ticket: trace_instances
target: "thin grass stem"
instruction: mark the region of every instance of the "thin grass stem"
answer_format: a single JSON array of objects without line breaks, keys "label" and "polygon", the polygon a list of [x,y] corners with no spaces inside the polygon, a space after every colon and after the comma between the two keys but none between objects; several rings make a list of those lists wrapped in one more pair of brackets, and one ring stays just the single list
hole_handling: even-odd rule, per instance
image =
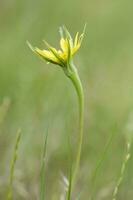
[{"label": "thin grass stem", "polygon": [[15,143],[13,155],[11,162],[10,169],[9,185],[8,195],[7,196],[7,200],[13,200],[13,185],[14,175],[15,167],[18,156],[18,150],[21,138],[21,129],[19,129],[17,133],[16,141]]},{"label": "thin grass stem", "polygon": [[41,166],[40,181],[40,200],[45,200],[45,169],[46,157],[47,143],[48,135],[48,131],[47,133],[44,141],[43,152],[42,153]]},{"label": "thin grass stem", "polygon": [[118,193],[119,189],[124,177],[124,175],[126,168],[127,163],[130,157],[130,152],[131,142],[127,142],[126,149],[126,154],[122,164],[120,172],[120,176],[118,178],[115,188],[114,188],[112,200],[116,200],[117,198]]}]

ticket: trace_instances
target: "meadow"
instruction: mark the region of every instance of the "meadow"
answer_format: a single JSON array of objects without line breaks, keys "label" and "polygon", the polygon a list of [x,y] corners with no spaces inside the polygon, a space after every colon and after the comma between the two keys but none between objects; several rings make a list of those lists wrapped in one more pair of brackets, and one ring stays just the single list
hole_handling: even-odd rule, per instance
[{"label": "meadow", "polygon": [[[9,182],[10,172],[10,164],[12,157],[18,129],[21,129],[21,139],[19,144],[17,161],[15,166],[13,186],[13,200],[35,200],[39,199],[41,159],[45,137],[48,133],[45,167],[45,200],[64,200],[62,196],[64,192],[64,176],[68,177],[71,160],[75,159],[75,152],[77,147],[78,137],[77,126],[78,128],[78,104],[76,94],[71,83],[63,73],[60,67],[47,63],[38,58],[29,48],[26,42],[28,40],[33,46],[44,47],[42,40],[46,40],[55,47],[59,49],[59,27],[65,25],[74,37],[77,31],[82,33],[85,22],[87,25],[85,35],[80,49],[74,57],[74,62],[78,70],[83,86],[85,97],[84,130],[84,136],[80,166],[77,183],[74,192],[72,200],[90,200],[90,195],[95,200],[112,200],[112,195],[120,174],[121,167],[126,154],[126,144],[132,140],[133,128],[133,31],[132,21],[133,15],[132,9],[133,3],[131,0],[87,0],[60,1],[45,0],[0,0],[0,200],[6,200]],[[130,152],[131,156],[126,166],[122,182],[119,188],[116,200],[133,200],[133,149],[131,144]]]}]

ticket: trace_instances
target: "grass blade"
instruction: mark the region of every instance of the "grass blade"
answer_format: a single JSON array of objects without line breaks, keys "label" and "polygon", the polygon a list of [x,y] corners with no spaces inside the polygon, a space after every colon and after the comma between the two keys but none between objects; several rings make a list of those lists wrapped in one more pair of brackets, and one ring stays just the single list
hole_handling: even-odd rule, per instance
[{"label": "grass blade", "polygon": [[71,196],[72,188],[72,166],[70,169],[69,182],[67,196],[67,200],[71,200]]},{"label": "grass blade", "polygon": [[46,155],[47,145],[48,131],[47,133],[44,141],[43,152],[42,153],[41,166],[40,181],[40,200],[44,200],[45,198],[45,167]]},{"label": "grass blade", "polygon": [[131,144],[129,141],[126,146],[126,154],[124,160],[123,160],[120,172],[120,175],[118,179],[115,187],[113,192],[113,196],[112,200],[116,200],[119,189],[120,186],[124,177],[124,173],[126,168],[127,163],[130,157],[130,150]]},{"label": "grass blade", "polygon": [[8,193],[7,200],[13,200],[13,182],[14,176],[15,166],[18,156],[18,150],[20,142],[21,136],[21,129],[19,129],[17,133],[16,141],[15,143],[13,156],[11,161],[10,170],[9,185],[9,189]]},{"label": "grass blade", "polygon": [[105,146],[104,150],[102,154],[102,155],[98,161],[95,169],[92,176],[91,180],[92,184],[92,189],[93,187],[92,192],[92,193],[90,197],[90,200],[93,200],[94,191],[96,179],[98,172],[103,162],[104,161],[109,148],[113,140],[115,134],[115,130],[114,133],[113,131],[106,145]]}]

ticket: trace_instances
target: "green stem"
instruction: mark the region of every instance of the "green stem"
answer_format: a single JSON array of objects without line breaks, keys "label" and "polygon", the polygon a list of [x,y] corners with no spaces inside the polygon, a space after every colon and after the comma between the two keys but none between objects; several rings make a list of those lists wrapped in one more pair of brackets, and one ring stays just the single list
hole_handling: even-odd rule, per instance
[{"label": "green stem", "polygon": [[75,166],[72,180],[72,184],[74,185],[76,180],[74,179],[76,179],[79,168],[81,155],[83,139],[83,131],[84,115],[84,94],[82,84],[79,77],[78,73],[74,65],[72,64],[71,66],[72,72],[70,76],[69,77],[73,84],[76,90],[78,98],[79,106],[79,141],[77,151],[75,163]]}]

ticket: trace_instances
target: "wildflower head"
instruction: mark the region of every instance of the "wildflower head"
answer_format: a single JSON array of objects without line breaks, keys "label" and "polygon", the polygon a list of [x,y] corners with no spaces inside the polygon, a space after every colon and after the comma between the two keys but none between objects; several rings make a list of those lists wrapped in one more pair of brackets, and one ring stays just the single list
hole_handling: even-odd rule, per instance
[{"label": "wildflower head", "polygon": [[77,32],[75,37],[74,40],[72,38],[70,34],[67,29],[63,26],[64,27],[60,27],[60,29],[59,29],[61,37],[60,42],[60,50],[55,49],[55,48],[50,45],[45,41],[44,42],[47,48],[47,51],[46,49],[42,49],[42,50],[36,47],[34,48],[28,43],[29,46],[34,52],[45,60],[48,62],[46,63],[52,63],[60,66],[66,71],[68,71],[68,68],[71,62],[73,57],[75,54],[79,49],[81,45],[83,38],[84,34],[84,30],[80,36],[79,32]]}]

